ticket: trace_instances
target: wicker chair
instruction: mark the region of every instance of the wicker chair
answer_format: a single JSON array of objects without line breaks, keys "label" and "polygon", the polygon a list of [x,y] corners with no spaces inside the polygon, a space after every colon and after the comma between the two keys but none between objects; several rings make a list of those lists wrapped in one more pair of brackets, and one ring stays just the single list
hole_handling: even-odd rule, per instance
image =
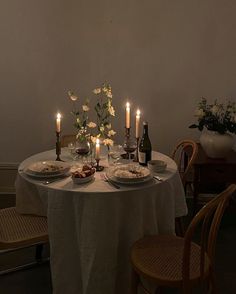
[{"label": "wicker chair", "polygon": [[[150,293],[141,282],[141,278],[151,281],[157,286],[180,288],[184,294],[189,294],[195,286],[208,286],[209,293],[216,293],[216,287],[214,279],[214,256],[216,239],[219,227],[223,214],[232,194],[236,191],[236,185],[232,184],[226,190],[221,193],[214,199],[205,205],[194,217],[187,230],[184,238],[168,235],[147,236],[135,242],[131,250],[131,261],[133,269],[133,276],[131,287],[131,292],[136,294],[139,283],[146,291],[146,293]],[[195,231],[201,223],[201,235],[200,246],[192,241]]]},{"label": "wicker chair", "polygon": [[[193,180],[192,165],[198,153],[198,146],[196,142],[192,140],[188,139],[179,142],[174,149],[171,155],[171,158],[176,162],[184,188],[186,194],[187,186],[191,187],[190,183],[191,184]],[[179,237],[184,235],[184,229],[183,222],[181,217],[176,217],[175,222],[176,233]]]},{"label": "wicker chair", "polygon": [[63,135],[61,141],[61,147],[67,147],[69,143],[74,142],[75,144],[76,136],[77,135]]},{"label": "wicker chair", "polygon": [[31,266],[42,262],[42,253],[43,245],[48,242],[48,236],[47,221],[46,217],[35,216],[31,215],[22,215],[17,212],[15,207],[9,207],[11,208],[0,209],[0,254],[4,254],[10,251],[20,249],[27,247],[36,246],[36,261],[29,264],[21,265],[15,268],[1,271],[0,274],[3,274],[18,270],[19,269],[26,268]]}]

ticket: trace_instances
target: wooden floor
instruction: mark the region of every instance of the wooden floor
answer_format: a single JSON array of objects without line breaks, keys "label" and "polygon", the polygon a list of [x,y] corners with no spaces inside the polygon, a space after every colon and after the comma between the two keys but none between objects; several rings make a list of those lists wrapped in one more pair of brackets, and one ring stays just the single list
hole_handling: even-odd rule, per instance
[{"label": "wooden floor", "polygon": [[[236,213],[228,212],[224,217],[217,242],[216,259],[216,264],[217,284],[219,289],[219,293],[226,294],[236,294]],[[50,272],[50,267],[48,263],[33,268],[10,274],[0,277],[0,294],[51,294],[52,292]],[[0,256],[0,269],[20,263],[33,260],[34,256],[34,252],[33,247],[29,249],[25,250],[5,256]],[[177,293],[175,290],[167,289],[163,293]],[[49,249],[46,247],[45,256],[49,255]],[[188,223],[190,218],[186,218],[186,226]],[[189,200],[189,206],[191,211],[191,200]],[[73,294],[68,292],[64,294]],[[111,293],[103,293],[106,294],[113,294]],[[202,293],[198,291],[195,293]]]}]

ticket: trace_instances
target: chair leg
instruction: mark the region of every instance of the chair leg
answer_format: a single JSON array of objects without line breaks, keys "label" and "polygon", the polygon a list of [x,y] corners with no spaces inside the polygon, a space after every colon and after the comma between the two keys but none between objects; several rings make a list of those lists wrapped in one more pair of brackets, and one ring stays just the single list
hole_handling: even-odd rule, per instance
[{"label": "chair leg", "polygon": [[209,279],[208,292],[210,294],[216,294],[218,293],[216,285],[216,280],[214,272],[211,272],[210,275]]},{"label": "chair leg", "polygon": [[35,259],[37,263],[43,262],[42,261],[43,246],[43,245],[44,244],[38,244],[37,246],[36,244]]},{"label": "chair leg", "polygon": [[137,273],[132,269],[131,276],[131,281],[130,294],[136,294],[138,293],[139,277]]}]

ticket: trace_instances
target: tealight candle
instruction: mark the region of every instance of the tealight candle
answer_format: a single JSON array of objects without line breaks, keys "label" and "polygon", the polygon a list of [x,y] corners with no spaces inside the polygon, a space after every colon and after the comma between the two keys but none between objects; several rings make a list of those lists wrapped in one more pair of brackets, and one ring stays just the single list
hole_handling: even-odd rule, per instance
[{"label": "tealight candle", "polygon": [[130,127],[130,104],[128,101],[126,104],[126,128],[129,129]]},{"label": "tealight candle", "polygon": [[140,113],[141,113],[139,109],[136,111],[136,138],[139,138],[140,134],[139,133],[140,117]]},{"label": "tealight candle", "polygon": [[98,138],[96,139],[95,154],[95,159],[100,159],[100,142]]},{"label": "tealight candle", "polygon": [[56,126],[56,131],[59,133],[61,130],[61,114],[59,113],[57,113]]}]

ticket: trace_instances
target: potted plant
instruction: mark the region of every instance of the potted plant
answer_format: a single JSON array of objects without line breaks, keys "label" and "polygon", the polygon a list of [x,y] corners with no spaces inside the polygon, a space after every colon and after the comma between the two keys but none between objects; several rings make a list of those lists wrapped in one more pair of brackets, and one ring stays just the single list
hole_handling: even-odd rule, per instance
[{"label": "potted plant", "polygon": [[200,139],[200,143],[208,156],[212,158],[224,158],[231,149],[232,149],[234,142],[232,134],[236,134],[236,106],[234,102],[228,101],[226,104],[220,103],[216,99],[213,104],[208,103],[206,98],[202,97],[195,112],[195,116],[197,117],[198,123],[190,125],[189,128],[196,128],[202,132]]}]

